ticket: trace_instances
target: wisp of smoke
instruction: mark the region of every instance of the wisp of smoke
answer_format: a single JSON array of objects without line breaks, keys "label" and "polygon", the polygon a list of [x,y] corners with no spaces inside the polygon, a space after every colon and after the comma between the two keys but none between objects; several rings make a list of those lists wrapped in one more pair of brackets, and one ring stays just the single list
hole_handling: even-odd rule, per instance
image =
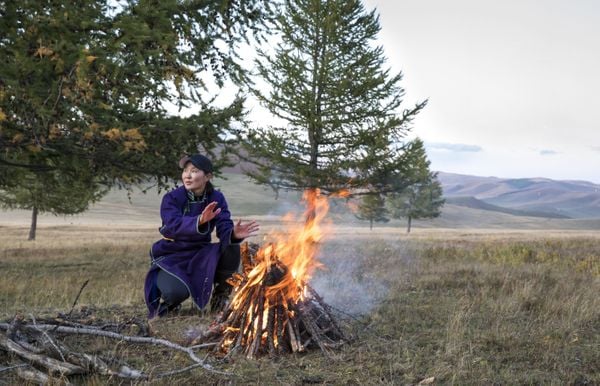
[{"label": "wisp of smoke", "polygon": [[355,245],[345,243],[323,244],[319,256],[319,261],[323,263],[324,269],[318,270],[310,281],[311,285],[324,300],[329,305],[345,313],[355,316],[360,316],[369,313],[381,301],[386,297],[388,289],[385,283],[364,270],[364,256],[361,256]]}]

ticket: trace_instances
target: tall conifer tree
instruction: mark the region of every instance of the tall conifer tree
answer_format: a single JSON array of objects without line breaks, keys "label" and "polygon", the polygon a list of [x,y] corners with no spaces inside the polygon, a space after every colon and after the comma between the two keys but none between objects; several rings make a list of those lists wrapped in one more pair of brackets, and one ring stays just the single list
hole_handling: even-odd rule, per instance
[{"label": "tall conifer tree", "polygon": [[279,186],[298,190],[319,188],[325,191],[334,191],[344,188],[356,191],[362,189],[385,191],[391,189],[390,177],[402,178],[411,167],[405,163],[406,151],[404,139],[416,114],[425,106],[426,102],[420,103],[410,109],[400,110],[404,92],[400,85],[402,74],[392,74],[385,66],[383,48],[374,44],[381,25],[375,12],[367,12],[359,0],[288,0],[278,21],[281,43],[272,51],[262,51],[257,61],[258,77],[254,93],[260,101],[278,120],[280,124],[250,129],[244,139],[247,158],[259,165],[258,169],[248,174],[258,182],[268,184],[273,175],[277,176]]},{"label": "tall conifer tree", "polygon": [[402,218],[407,218],[407,233],[410,233],[413,219],[430,218],[438,217],[441,213],[441,209],[445,202],[443,198],[443,192],[441,184],[437,178],[437,173],[430,170],[430,162],[427,157],[423,141],[419,137],[409,143],[411,158],[411,164],[414,165],[410,179],[398,182],[403,187],[395,192],[388,194],[388,198],[387,202],[390,212],[391,217],[399,219]]}]

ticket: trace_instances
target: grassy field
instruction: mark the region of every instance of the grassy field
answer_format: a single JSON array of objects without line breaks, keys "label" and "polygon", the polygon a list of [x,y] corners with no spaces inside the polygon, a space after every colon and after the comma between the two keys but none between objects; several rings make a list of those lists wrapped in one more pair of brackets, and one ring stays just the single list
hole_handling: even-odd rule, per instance
[{"label": "grassy field", "polygon": [[[348,226],[335,228],[331,238],[323,242],[320,255],[326,267],[313,278],[314,286],[327,302],[340,311],[339,316],[353,340],[336,352],[336,358],[327,358],[318,350],[271,359],[249,360],[238,358],[226,363],[210,359],[217,368],[233,372],[233,376],[218,376],[199,369],[165,380],[157,380],[152,384],[390,384],[405,385],[433,379],[433,384],[531,384],[600,385],[600,231],[501,231],[416,229],[409,236],[395,228],[378,228],[371,232],[366,227]],[[2,321],[9,321],[18,313],[25,316],[48,317],[69,311],[83,283],[89,280],[75,308],[75,314],[117,322],[146,317],[142,296],[143,279],[148,265],[148,247],[158,236],[155,225],[117,226],[71,225],[42,226],[35,242],[26,242],[27,226],[7,225],[0,227],[0,312]],[[72,338],[71,344],[100,355],[120,358],[140,370],[155,371],[182,367],[190,363],[181,354],[158,348],[100,339]],[[191,331],[202,330],[212,320],[210,316],[192,311],[187,302],[181,315],[152,322],[153,334],[184,344]],[[20,383],[11,371],[0,372],[0,384]],[[105,384],[108,378],[98,377],[71,380],[78,384]],[[275,218],[266,217],[262,234],[279,225]],[[10,365],[14,359],[0,349],[0,366]]]}]

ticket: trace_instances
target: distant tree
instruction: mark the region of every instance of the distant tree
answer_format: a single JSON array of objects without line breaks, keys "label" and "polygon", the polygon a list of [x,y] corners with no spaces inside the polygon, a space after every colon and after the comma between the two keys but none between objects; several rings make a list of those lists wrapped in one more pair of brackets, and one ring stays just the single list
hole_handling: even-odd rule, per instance
[{"label": "distant tree", "polygon": [[427,102],[420,103],[410,110],[399,111],[404,92],[400,86],[401,74],[392,75],[388,69],[384,69],[385,58],[381,47],[373,46],[380,28],[378,17],[375,12],[366,12],[359,0],[287,0],[277,23],[281,41],[274,51],[260,51],[257,66],[259,87],[253,87],[253,94],[282,124],[247,129],[243,141],[248,160],[257,164],[258,168],[247,174],[259,183],[268,183],[275,172],[280,178],[279,187],[296,190],[315,189],[331,192],[343,189],[368,191],[377,183],[377,189],[383,191],[391,187],[381,175],[386,174],[400,178],[409,166],[402,162],[405,149],[403,141],[412,120]]},{"label": "distant tree", "polygon": [[[216,107],[213,102],[215,95],[206,89],[206,78],[212,76],[220,87],[228,79],[239,81],[245,72],[236,62],[236,46],[255,32],[261,33],[270,8],[267,0],[244,0],[201,2],[182,2],[177,0],[73,1],[22,0],[18,1],[0,1],[0,172],[0,190],[5,198],[22,197],[10,204],[21,208],[36,207],[21,194],[22,182],[32,179],[46,182],[48,194],[57,198],[72,185],[86,180],[91,172],[94,181],[86,190],[97,188],[99,193],[112,184],[126,187],[152,179],[164,188],[178,175],[176,161],[183,153],[197,152],[199,145],[215,159],[217,167],[226,162],[227,151],[220,152],[221,158],[213,151],[218,145],[226,150],[226,135],[232,124],[243,118],[242,99],[238,97],[225,107]],[[199,112],[185,118],[174,116],[166,109],[167,102],[178,107],[195,106]],[[15,177],[15,170],[23,170],[24,180]],[[97,194],[83,194],[80,198],[97,199]],[[68,208],[57,207],[47,211],[58,212]]]},{"label": "distant tree", "polygon": [[374,222],[384,222],[384,223],[389,221],[389,212],[385,205],[385,200],[383,195],[377,194],[371,195],[366,195],[361,198],[361,201],[358,205],[358,210],[355,215],[358,219],[363,220],[369,221],[370,225],[370,229],[372,230]]},{"label": "distant tree", "polygon": [[28,240],[34,240],[36,236],[38,214],[45,213],[51,213],[57,215],[71,215],[80,213],[88,209],[89,205],[99,200],[108,191],[107,187],[99,184],[90,172],[75,175],[63,174],[59,169],[48,172],[36,172],[28,170],[20,170],[17,176],[19,184],[8,190],[0,191],[0,207],[7,209],[27,209],[32,211],[31,223]]},{"label": "distant tree", "polygon": [[[411,150],[407,153],[411,155],[411,162],[414,166],[409,185],[394,193],[389,194],[387,202],[390,213],[392,218],[406,218],[408,222],[407,225],[407,233],[410,233],[413,219],[427,218],[433,218],[438,217],[441,213],[441,209],[444,203],[442,187],[437,178],[437,173],[430,172],[430,162],[427,158],[423,142],[418,138],[410,143]],[[401,185],[407,183],[402,180]]]}]

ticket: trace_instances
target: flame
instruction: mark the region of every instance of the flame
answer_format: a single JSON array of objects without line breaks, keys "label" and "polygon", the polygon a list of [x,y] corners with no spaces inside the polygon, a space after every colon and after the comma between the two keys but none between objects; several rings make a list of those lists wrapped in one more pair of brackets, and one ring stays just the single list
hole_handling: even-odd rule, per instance
[{"label": "flame", "polygon": [[345,189],[343,189],[339,191],[332,194],[332,197],[347,198],[351,196],[352,194],[349,190]]},{"label": "flame", "polygon": [[[281,269],[282,279],[266,288],[266,296],[270,303],[277,303],[273,298],[276,293],[281,292],[285,299],[300,300],[303,294],[305,285],[310,279],[315,269],[323,266],[317,259],[318,245],[329,229],[324,220],[329,209],[329,205],[326,196],[322,195],[318,189],[304,191],[303,200],[306,208],[302,219],[298,218],[292,213],[287,214],[285,218],[288,225],[286,230],[273,233],[267,237],[273,241],[266,244],[258,250],[255,257],[256,265],[248,274],[248,280],[246,286],[254,286],[265,280],[275,264]],[[243,298],[236,295],[232,301],[234,308],[242,303]]]}]

